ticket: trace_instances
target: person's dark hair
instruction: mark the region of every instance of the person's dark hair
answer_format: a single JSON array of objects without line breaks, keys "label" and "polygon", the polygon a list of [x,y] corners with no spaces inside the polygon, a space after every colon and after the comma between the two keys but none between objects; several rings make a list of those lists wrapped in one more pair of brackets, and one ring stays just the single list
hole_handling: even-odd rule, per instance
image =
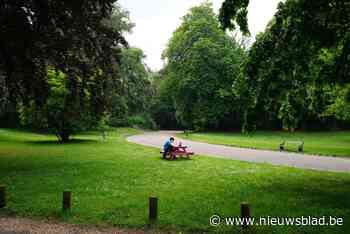
[{"label": "person's dark hair", "polygon": [[175,140],[174,137],[170,137],[170,141],[174,141]]}]

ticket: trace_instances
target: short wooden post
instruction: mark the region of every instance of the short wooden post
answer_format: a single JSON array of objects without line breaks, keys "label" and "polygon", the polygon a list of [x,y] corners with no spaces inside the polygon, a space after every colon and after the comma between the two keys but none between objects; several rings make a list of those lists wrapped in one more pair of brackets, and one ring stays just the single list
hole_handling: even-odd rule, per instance
[{"label": "short wooden post", "polygon": [[4,186],[0,186],[0,208],[2,208],[6,207],[6,187]]},{"label": "short wooden post", "polygon": [[280,151],[284,151],[285,142],[284,140],[281,144],[280,142],[279,149]]},{"label": "short wooden post", "polygon": [[150,197],[149,200],[149,225],[154,225],[157,221],[158,205],[158,201],[157,197]]},{"label": "short wooden post", "polygon": [[298,150],[299,152],[303,152],[304,150],[303,151],[304,146],[303,148],[304,142],[303,142],[299,145]]},{"label": "short wooden post", "polygon": [[69,191],[64,191],[63,194],[63,203],[62,207],[63,211],[67,211],[71,209],[71,192]]},{"label": "short wooden post", "polygon": [[241,217],[243,221],[243,226],[242,226],[245,230],[248,226],[248,223],[247,225],[248,220],[250,217],[250,211],[249,204],[245,202],[244,202],[242,203],[241,204]]}]

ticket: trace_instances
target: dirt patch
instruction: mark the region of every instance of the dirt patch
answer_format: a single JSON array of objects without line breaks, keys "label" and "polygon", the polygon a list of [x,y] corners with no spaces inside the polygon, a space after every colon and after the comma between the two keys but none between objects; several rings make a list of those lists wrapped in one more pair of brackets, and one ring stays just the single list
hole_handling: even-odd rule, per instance
[{"label": "dirt patch", "polygon": [[135,234],[162,233],[152,230],[135,230],[129,229],[107,228],[99,228],[94,226],[76,225],[55,222],[49,221],[38,221],[25,218],[9,217],[0,217],[0,234]]}]

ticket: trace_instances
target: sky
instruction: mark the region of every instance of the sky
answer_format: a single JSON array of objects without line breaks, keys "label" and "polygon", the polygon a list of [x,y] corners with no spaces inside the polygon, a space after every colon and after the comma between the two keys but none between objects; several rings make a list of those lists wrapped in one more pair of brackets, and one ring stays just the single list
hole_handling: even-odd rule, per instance
[{"label": "sky", "polygon": [[[188,10],[192,7],[198,5],[204,1],[204,0],[126,0],[119,0],[118,2],[122,7],[130,12],[130,18],[132,22],[136,24],[131,34],[124,35],[131,46],[141,48],[144,52],[146,56],[146,64],[153,70],[160,70],[163,66],[163,62],[161,58],[161,55],[173,33],[181,23],[181,17],[188,13]],[[252,39],[254,39],[257,33],[264,31],[268,23],[272,18],[276,11],[279,0],[250,0],[248,20],[249,20],[249,28],[252,35]],[[213,6],[217,14],[223,1],[223,0],[212,0]]]}]

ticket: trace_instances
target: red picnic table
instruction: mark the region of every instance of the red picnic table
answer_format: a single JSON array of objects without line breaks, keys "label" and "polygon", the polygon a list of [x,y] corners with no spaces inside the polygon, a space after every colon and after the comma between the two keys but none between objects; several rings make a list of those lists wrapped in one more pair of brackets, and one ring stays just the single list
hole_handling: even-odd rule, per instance
[{"label": "red picnic table", "polygon": [[[190,156],[194,155],[194,152],[188,152],[187,149],[189,147],[185,146],[182,146],[181,143],[177,146],[174,146],[172,151],[167,154],[169,160],[173,160],[176,159],[177,156],[182,158],[187,157],[185,158],[190,159]],[[162,151],[159,153],[163,154],[164,152]]]}]

